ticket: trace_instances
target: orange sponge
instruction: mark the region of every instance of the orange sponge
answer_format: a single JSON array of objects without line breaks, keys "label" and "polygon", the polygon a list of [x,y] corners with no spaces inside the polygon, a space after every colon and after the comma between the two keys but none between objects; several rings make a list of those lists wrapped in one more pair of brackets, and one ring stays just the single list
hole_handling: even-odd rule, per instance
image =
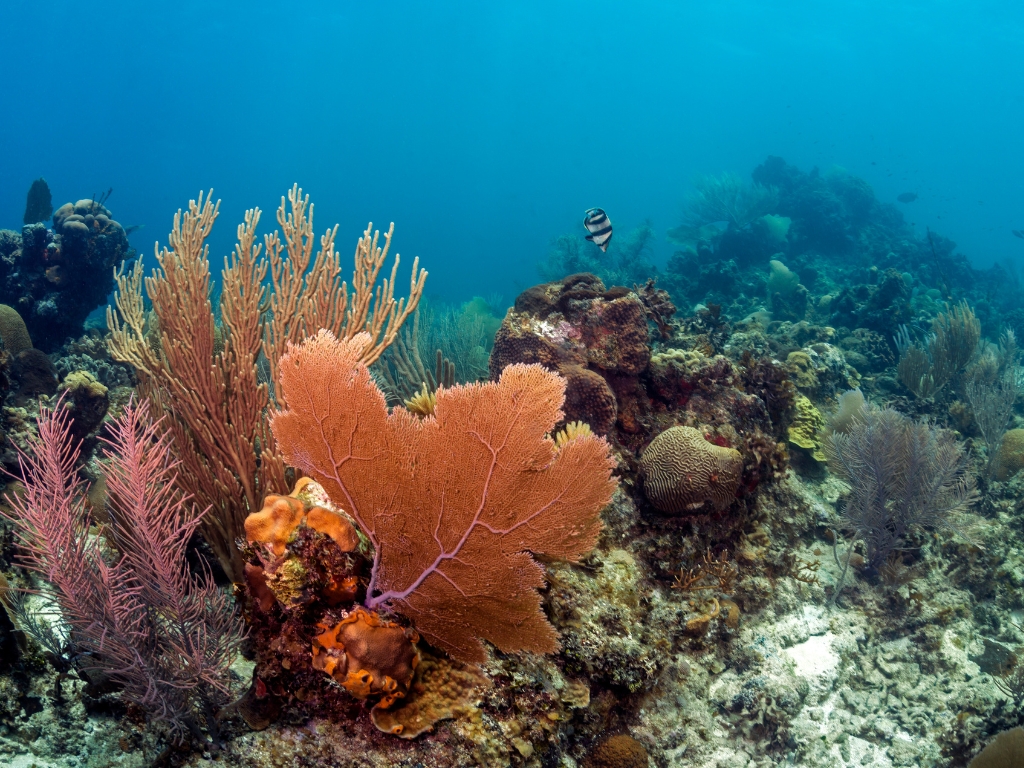
[{"label": "orange sponge", "polygon": [[329,674],[354,696],[362,699],[381,695],[380,705],[386,707],[406,695],[420,658],[414,644],[420,639],[415,631],[385,620],[376,613],[357,607],[335,626],[319,625],[325,631],[313,639],[313,668]]},{"label": "orange sponge", "polygon": [[304,522],[311,528],[328,536],[335,541],[343,552],[353,552],[359,547],[359,536],[353,525],[342,515],[320,506],[314,506],[307,511],[307,504],[297,496],[313,481],[304,476],[298,480],[290,496],[268,495],[261,511],[248,515],[244,524],[248,542],[268,545],[277,557],[284,555],[288,540],[295,529]]},{"label": "orange sponge", "polygon": [[269,545],[276,556],[284,555],[288,538],[301,521],[305,512],[303,501],[289,496],[267,495],[262,511],[248,515],[244,524],[248,542]]},{"label": "orange sponge", "polygon": [[330,537],[338,545],[342,552],[353,552],[359,547],[359,537],[353,525],[343,517],[335,512],[320,506],[315,506],[306,513],[306,525],[313,529]]}]

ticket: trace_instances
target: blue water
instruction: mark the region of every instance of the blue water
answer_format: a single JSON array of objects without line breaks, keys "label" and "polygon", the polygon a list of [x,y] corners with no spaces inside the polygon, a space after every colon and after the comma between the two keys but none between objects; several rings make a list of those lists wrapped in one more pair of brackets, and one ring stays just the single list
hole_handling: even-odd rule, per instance
[{"label": "blue water", "polygon": [[1009,229],[1024,227],[1024,86],[1024,3],[978,1],[710,2],[325,3],[204,2],[91,4],[5,0],[0,5],[0,64],[5,101],[0,126],[0,227],[20,228],[27,188],[35,177],[46,176],[56,205],[114,188],[108,205],[121,223],[146,225],[130,239],[150,259],[155,238],[165,242],[174,210],[209,186],[225,201],[211,246],[216,265],[229,249],[244,208],[259,205],[268,229],[281,194],[297,180],[315,200],[317,229],[340,222],[340,249],[346,255],[367,221],[396,223],[396,246],[405,258],[417,255],[430,272],[429,293],[455,299],[500,291],[508,298],[538,279],[537,266],[555,235],[580,229],[584,208],[601,205],[621,232],[649,217],[659,234],[658,257],[672,253],[663,232],[675,225],[695,173],[732,171],[745,176],[770,153],[802,168],[840,166],[868,180],[882,200],[911,190],[921,197],[904,209],[922,233],[926,225],[954,239],[979,265],[1022,256],[1024,245]]}]

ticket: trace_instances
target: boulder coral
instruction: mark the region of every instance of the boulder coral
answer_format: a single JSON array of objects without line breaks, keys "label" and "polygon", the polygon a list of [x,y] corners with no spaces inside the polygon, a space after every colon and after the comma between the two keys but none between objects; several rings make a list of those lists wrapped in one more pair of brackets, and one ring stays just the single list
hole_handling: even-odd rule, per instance
[{"label": "boulder coral", "polygon": [[631,736],[624,734],[619,734],[608,737],[598,744],[588,755],[584,763],[584,768],[647,768],[649,761],[649,756],[643,745]]},{"label": "boulder coral", "polygon": [[33,347],[33,343],[26,325],[20,314],[14,308],[4,304],[0,304],[0,340],[2,340],[4,349],[13,356]]},{"label": "boulder coral", "polygon": [[496,336],[490,359],[491,378],[496,379],[507,365],[515,363],[535,363],[562,374],[567,380],[565,411],[568,419],[586,421],[599,434],[609,433],[624,410],[617,394],[630,391],[629,383],[645,370],[650,360],[648,321],[649,308],[636,292],[620,287],[609,289],[593,274],[581,273],[560,280],[531,287],[522,293],[508,312]]},{"label": "boulder coral", "polygon": [[708,504],[718,511],[726,508],[736,496],[743,470],[743,460],[738,450],[722,447],[707,441],[701,431],[692,427],[677,426],[668,429],[657,436],[644,452],[640,460],[640,468],[644,478],[644,491],[651,504],[661,512],[676,514],[691,514]]},{"label": "boulder coral", "polygon": [[1024,429],[1019,428],[1008,430],[1005,434],[995,463],[995,478],[1001,481],[1007,480],[1024,467]]}]

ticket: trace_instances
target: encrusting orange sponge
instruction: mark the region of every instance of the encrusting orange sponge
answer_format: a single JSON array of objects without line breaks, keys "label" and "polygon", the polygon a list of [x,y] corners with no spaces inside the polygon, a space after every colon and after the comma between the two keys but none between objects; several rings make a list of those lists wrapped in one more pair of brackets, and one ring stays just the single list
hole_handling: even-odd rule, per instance
[{"label": "encrusting orange sponge", "polygon": [[325,631],[313,639],[313,668],[329,674],[356,698],[364,699],[378,695],[382,696],[379,706],[386,707],[405,696],[410,686],[420,658],[414,644],[420,639],[415,631],[385,620],[376,613],[357,607],[340,622],[333,627],[323,624],[317,625]]},{"label": "encrusting orange sponge", "polygon": [[244,524],[248,542],[268,545],[277,557],[284,555],[290,535],[304,522],[309,527],[332,538],[343,552],[353,552],[359,547],[359,537],[353,525],[340,514],[320,506],[309,507],[298,495],[312,482],[307,476],[299,479],[292,493],[287,496],[270,494],[266,496],[263,509],[248,516]]},{"label": "encrusting orange sponge", "polygon": [[262,511],[250,514],[246,519],[244,525],[248,542],[268,545],[277,557],[284,554],[289,536],[300,524],[305,513],[305,506],[301,500],[288,496],[272,495],[266,496]]},{"label": "encrusting orange sponge", "polygon": [[335,512],[320,506],[315,506],[306,513],[306,525],[315,530],[330,537],[338,545],[342,552],[353,552],[359,547],[359,537],[353,525],[347,520]]}]

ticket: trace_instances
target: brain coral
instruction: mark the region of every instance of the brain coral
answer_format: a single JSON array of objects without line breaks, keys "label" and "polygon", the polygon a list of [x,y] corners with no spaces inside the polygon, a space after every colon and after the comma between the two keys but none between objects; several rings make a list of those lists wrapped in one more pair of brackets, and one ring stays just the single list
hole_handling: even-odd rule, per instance
[{"label": "brain coral", "polygon": [[24,350],[32,348],[33,345],[25,323],[21,316],[14,308],[4,304],[0,304],[0,338],[8,352],[13,356]]},{"label": "brain coral", "polygon": [[1003,439],[997,458],[995,468],[996,478],[1001,481],[1007,480],[1024,466],[1024,429],[1018,429],[1007,430]]},{"label": "brain coral", "polygon": [[734,498],[740,482],[743,466],[740,453],[736,449],[719,447],[705,440],[703,434],[695,428],[675,426],[665,430],[657,436],[645,450],[640,461],[640,468],[645,480],[644,487],[647,498],[654,507],[665,513],[685,513],[698,509],[708,501],[717,509],[725,509]]}]

